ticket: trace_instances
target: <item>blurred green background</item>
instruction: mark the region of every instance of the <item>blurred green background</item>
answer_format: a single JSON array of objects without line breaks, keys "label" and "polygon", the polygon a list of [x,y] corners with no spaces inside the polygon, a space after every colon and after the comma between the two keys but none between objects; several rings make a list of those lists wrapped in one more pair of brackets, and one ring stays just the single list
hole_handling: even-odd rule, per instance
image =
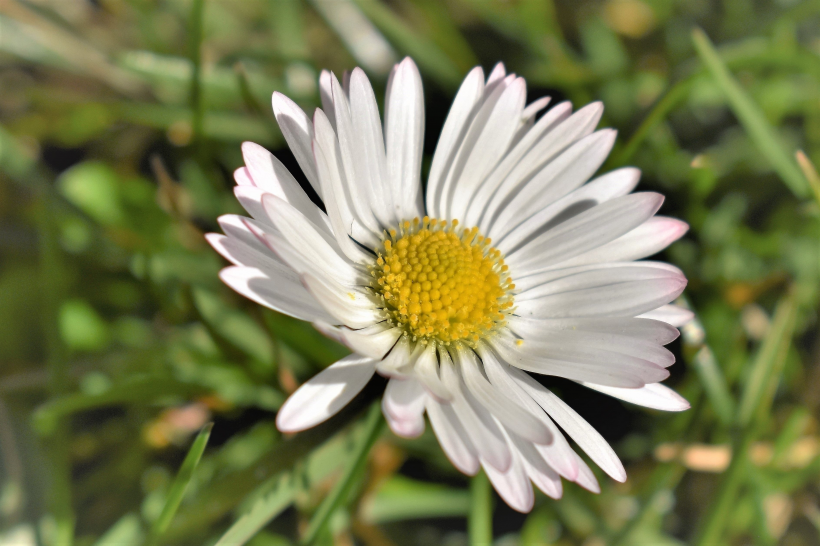
[{"label": "blurred green background", "polygon": [[[442,453],[430,431],[411,443],[384,432],[364,465],[355,466],[364,407],[378,396],[378,383],[332,421],[288,439],[274,429],[275,410],[300,383],[346,352],[304,324],[264,309],[230,292],[216,277],[223,262],[203,240],[221,214],[242,212],[232,195],[231,171],[241,165],[240,141],[256,140],[297,171],[270,112],[270,94],[281,90],[309,111],[318,105],[318,71],[364,68],[381,96],[390,65],[406,54],[416,59],[424,80],[428,116],[425,170],[456,88],[470,67],[500,62],[527,78],[531,100],[547,94],[580,105],[598,99],[606,104],[603,124],[621,132],[607,168],[631,163],[644,171],[641,187],[668,195],[662,213],[687,220],[692,230],[660,257],[682,268],[690,280],[684,301],[698,316],[672,348],[679,357],[669,383],[693,403],[691,411],[671,415],[639,409],[558,381],[553,387],[611,441],[627,467],[629,481],[619,485],[598,472],[603,492],[597,496],[568,483],[561,502],[538,495],[531,515],[516,514],[495,496],[492,522],[497,545],[820,544],[820,342],[817,319],[820,273],[820,182],[812,165],[820,163],[820,1],[683,0],[0,0],[0,546],[251,544],[255,546],[298,544],[322,518],[328,519],[317,543],[366,546],[468,544],[467,521],[482,523],[482,503]],[[330,504],[322,502],[343,474],[352,484]]]}]

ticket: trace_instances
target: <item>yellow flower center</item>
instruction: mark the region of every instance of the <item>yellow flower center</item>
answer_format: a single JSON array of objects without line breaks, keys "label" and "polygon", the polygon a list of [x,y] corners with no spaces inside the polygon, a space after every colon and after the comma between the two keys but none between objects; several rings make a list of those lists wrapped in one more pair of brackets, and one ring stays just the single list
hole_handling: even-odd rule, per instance
[{"label": "yellow flower center", "polygon": [[374,287],[382,297],[391,322],[402,327],[408,335],[448,344],[455,341],[474,343],[505,321],[505,313],[514,305],[511,292],[514,288],[500,252],[490,246],[491,240],[478,234],[478,228],[465,229],[458,227],[458,220],[449,222],[426,218],[403,222],[399,233],[392,229],[371,272],[375,279]]}]

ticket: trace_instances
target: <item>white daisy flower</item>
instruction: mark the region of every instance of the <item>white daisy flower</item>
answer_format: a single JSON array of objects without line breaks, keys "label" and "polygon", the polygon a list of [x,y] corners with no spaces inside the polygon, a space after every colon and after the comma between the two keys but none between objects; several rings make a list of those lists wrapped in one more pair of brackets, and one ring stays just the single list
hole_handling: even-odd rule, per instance
[{"label": "white daisy flower", "polygon": [[301,386],[278,411],[277,425],[284,433],[305,430],[327,419],[348,403],[376,373],[389,379],[382,401],[383,415],[396,435],[415,438],[425,429],[425,412],[445,453],[459,470],[473,476],[482,466],[499,494],[516,510],[529,512],[534,500],[531,482],[553,499],[562,496],[561,476],[597,493],[596,476],[565,440],[559,426],[613,479],[624,482],[627,474],[615,453],[598,432],[530,374],[561,376],[628,402],[660,410],[682,411],[690,404],[661,383],[675,357],[665,348],[692,314],[669,303],[682,293],[687,281],[680,270],[668,264],[639,260],[660,251],[687,231],[684,222],[655,215],[664,199],[657,193],[631,193],[640,178],[638,169],[622,168],[587,182],[603,163],[615,141],[615,130],[595,130],[604,108],[596,102],[573,113],[569,103],[560,103],[535,120],[550,99],[540,99],[526,106],[526,81],[498,65],[486,79],[480,66],[472,70],[461,85],[440,136],[425,189],[421,183],[424,108],[422,82],[416,66],[409,57],[394,67],[388,81],[383,124],[372,87],[361,68],[353,70],[342,82],[325,70],[320,79],[322,106],[310,119],[293,101],[275,92],[272,105],[279,125],[306,178],[323,201],[326,212],[314,205],[282,163],[257,144],[242,145],[246,166],[236,171],[236,196],[253,219],[228,214],[218,219],[226,235],[210,234],[207,240],[235,266],[222,269],[221,279],[239,293],[267,307],[313,324],[354,351]]}]

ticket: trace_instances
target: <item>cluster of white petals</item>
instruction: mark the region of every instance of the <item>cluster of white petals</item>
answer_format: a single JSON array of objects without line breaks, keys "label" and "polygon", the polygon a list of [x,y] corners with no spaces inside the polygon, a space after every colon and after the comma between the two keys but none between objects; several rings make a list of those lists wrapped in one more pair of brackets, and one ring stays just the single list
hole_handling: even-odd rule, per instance
[{"label": "cluster of white petals", "polygon": [[[400,436],[415,437],[424,432],[426,415],[445,453],[458,469],[471,476],[483,467],[497,491],[511,507],[526,513],[534,503],[532,483],[554,499],[562,495],[562,477],[595,492],[600,489],[593,473],[564,437],[565,432],[608,476],[623,482],[627,474],[612,448],[583,418],[529,374],[564,377],[622,400],[659,410],[682,411],[690,405],[662,384],[675,357],[665,348],[692,314],[670,303],[682,293],[687,281],[680,270],[663,262],[637,261],[659,252],[686,232],[684,222],[655,215],[664,199],[656,193],[631,193],[639,181],[639,170],[625,167],[588,181],[602,165],[616,139],[613,129],[595,130],[604,109],[596,102],[573,113],[570,103],[557,104],[537,118],[550,99],[540,99],[526,105],[526,81],[498,65],[486,78],[480,66],[469,73],[460,87],[438,141],[424,192],[421,180],[424,108],[421,78],[413,61],[407,58],[393,68],[387,87],[383,124],[372,87],[363,71],[357,68],[340,80],[324,71],[320,80],[323,107],[310,118],[292,101],[277,92],[272,98],[276,119],[304,175],[325,206],[317,208],[281,162],[257,144],[243,144],[245,166],[236,171],[236,196],[252,218],[230,215],[218,219],[225,235],[208,234],[209,243],[234,265],[223,270],[220,278],[237,292],[266,307],[314,324],[325,334],[349,346],[354,352],[307,381],[287,400],[276,417],[281,431],[294,432],[310,428],[338,412],[378,373],[389,378],[381,407],[391,429]],[[511,282],[507,297],[514,303],[493,328],[466,341],[442,342],[412,335],[406,324],[393,320],[373,276],[374,263],[385,251],[385,241],[414,219],[426,217],[477,230],[501,255]]]}]

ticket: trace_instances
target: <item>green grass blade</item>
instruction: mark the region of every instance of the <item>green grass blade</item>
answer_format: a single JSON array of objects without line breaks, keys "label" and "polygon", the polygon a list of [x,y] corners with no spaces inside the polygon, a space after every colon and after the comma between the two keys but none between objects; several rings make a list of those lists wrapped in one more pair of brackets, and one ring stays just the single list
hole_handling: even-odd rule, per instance
[{"label": "green grass blade", "polygon": [[735,79],[719,56],[710,40],[701,29],[694,29],[692,37],[695,48],[702,61],[726,97],[732,110],[746,131],[749,137],[762,154],[769,162],[779,176],[795,195],[802,198],[808,195],[806,180],[798,167],[784,148],[779,136],[775,130],[766,119],[762,111]]},{"label": "green grass blade", "polygon": [[180,468],[178,473],[169,490],[164,507],[160,515],[154,523],[149,544],[155,544],[168,528],[183,498],[188,485],[203,454],[213,427],[213,423],[209,423],[199,433],[193,443]]},{"label": "green grass blade", "polygon": [[656,104],[638,128],[629,139],[622,151],[613,157],[612,161],[608,162],[607,168],[619,167],[628,163],[652,130],[669,115],[670,111],[680,104],[689,95],[694,79],[690,78],[681,81],[672,86]]},{"label": "green grass blade", "polygon": [[305,36],[304,22],[304,4],[297,0],[270,0],[271,24],[274,30],[274,35],[277,39],[277,51],[284,59],[310,59],[310,48]]},{"label": "green grass blade", "polygon": [[468,522],[469,543],[473,546],[487,545],[492,544],[492,490],[488,478],[484,472],[481,471],[472,479],[470,488],[471,500],[471,504]]},{"label": "green grass blade", "polygon": [[292,503],[296,490],[295,481],[290,473],[285,473],[279,479],[271,492],[257,501],[248,513],[240,517],[219,540],[215,546],[242,546],[255,535],[269,522],[277,516]]},{"label": "green grass blade", "polygon": [[723,478],[714,501],[706,512],[706,518],[694,543],[700,546],[705,546],[719,543],[729,516],[736,502],[737,494],[747,475],[749,449],[757,437],[762,416],[769,412],[773,400],[774,392],[784,366],[796,324],[797,304],[793,291],[778,303],[773,321],[752,366],[752,370],[743,392],[736,420],[740,428],[733,442],[733,459]]},{"label": "green grass blade", "polygon": [[808,180],[818,204],[820,205],[820,177],[813,163],[805,153],[801,150],[795,153],[796,159],[807,180]]},{"label": "green grass blade", "polygon": [[363,13],[354,0],[311,0],[311,4],[338,36],[359,65],[366,71],[385,77],[390,71],[397,58],[396,53],[388,41],[383,35]]},{"label": "green grass blade", "polygon": [[715,358],[714,354],[708,346],[703,346],[696,354],[693,360],[693,364],[707,397],[721,424],[727,427],[731,426],[735,413],[735,401],[729,391],[724,375]]},{"label": "green grass blade", "polygon": [[189,24],[189,43],[191,59],[193,67],[190,84],[190,107],[192,114],[192,131],[194,142],[199,142],[202,136],[205,110],[203,98],[201,76],[202,72],[201,51],[203,38],[204,0],[192,0]]},{"label": "green grass blade", "polygon": [[364,14],[385,36],[401,52],[411,56],[418,64],[421,70],[427,72],[443,86],[450,89],[458,88],[462,75],[460,71],[448,56],[434,43],[418,33],[408,25],[386,5],[368,0],[354,0]]},{"label": "green grass blade", "polygon": [[797,305],[793,293],[782,300],[777,306],[772,323],[752,365],[752,370],[743,392],[737,416],[737,423],[744,428],[748,427],[756,417],[766,412],[771,403],[771,397],[773,389],[779,380],[780,372],[785,364],[786,358],[796,324]]},{"label": "green grass blade", "polygon": [[710,546],[723,543],[720,540],[726,523],[731,510],[738,499],[738,491],[744,479],[748,465],[748,451],[752,444],[752,436],[746,433],[740,441],[733,444],[733,450],[732,461],[723,478],[714,501],[705,512],[706,516],[705,521],[698,536],[692,543],[697,546]]},{"label": "green grass blade", "polygon": [[362,471],[367,460],[370,449],[380,434],[384,423],[379,402],[374,402],[368,412],[359,437],[354,445],[351,457],[346,465],[340,478],[313,516],[301,544],[306,545],[313,544],[319,536],[333,513],[345,500],[356,476]]}]

